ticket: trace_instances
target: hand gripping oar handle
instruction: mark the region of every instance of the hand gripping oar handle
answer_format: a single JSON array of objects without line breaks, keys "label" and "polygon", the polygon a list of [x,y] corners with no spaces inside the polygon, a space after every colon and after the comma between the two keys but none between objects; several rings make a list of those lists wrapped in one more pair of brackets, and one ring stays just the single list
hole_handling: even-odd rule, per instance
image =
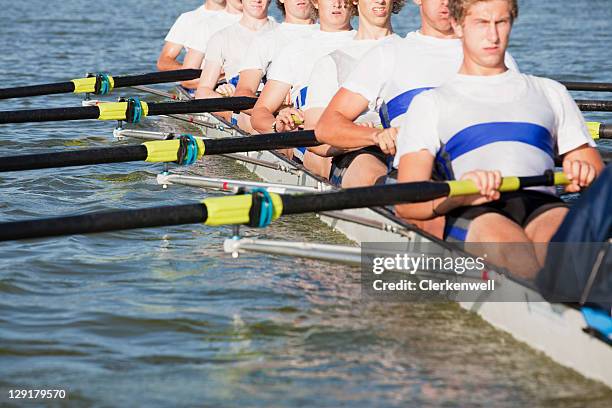
[{"label": "hand gripping oar handle", "polygon": [[[78,149],[66,151],[13,156],[0,157],[0,172],[17,171],[113,163],[138,161],[159,162],[174,162],[179,160],[179,151],[183,142],[179,139],[146,142],[139,145],[123,146],[89,149]],[[297,147],[306,147],[315,146],[319,144],[312,130],[308,131],[274,133],[242,137],[200,140],[196,142],[197,148],[196,155],[198,159],[205,155],[214,155],[264,150],[270,150]]]},{"label": "hand gripping oar handle", "polygon": [[[130,101],[126,102],[103,103],[96,106],[64,108],[8,111],[0,111],[0,124],[11,123],[41,122],[94,119],[103,120],[131,120],[129,113]],[[218,98],[194,100],[181,102],[174,102],[152,103],[138,102],[141,107],[143,117],[148,116],[172,114],[199,113],[230,111],[239,111],[252,108],[256,102],[256,98],[244,97],[233,97],[229,98]]]},{"label": "hand gripping oar handle", "polygon": [[[99,80],[95,75],[91,77],[74,79],[70,81],[0,89],[0,99],[5,99],[67,93],[100,93]],[[197,78],[201,75],[201,70],[197,69],[180,69],[182,70],[164,71],[133,75],[113,77],[107,74],[107,79],[112,85],[109,91],[113,88],[118,88],[142,85],[147,85],[180,81],[189,80]]]},{"label": "hand gripping oar handle", "polygon": [[[48,237],[150,227],[155,227],[197,223],[204,223],[211,226],[248,224],[257,225],[257,218],[261,213],[257,207],[261,202],[261,195],[257,193],[243,195],[207,198],[201,203],[95,213],[73,216],[0,223],[0,241]],[[427,201],[444,196],[477,193],[478,190],[472,181],[453,181],[451,182],[427,182],[405,183],[348,189],[339,191],[298,195],[281,195],[267,192],[267,202],[270,220],[274,220],[283,215],[391,205],[403,203]],[[569,182],[562,173],[551,173],[541,176],[503,178],[502,191],[512,191],[522,188],[540,185],[565,184]]]}]

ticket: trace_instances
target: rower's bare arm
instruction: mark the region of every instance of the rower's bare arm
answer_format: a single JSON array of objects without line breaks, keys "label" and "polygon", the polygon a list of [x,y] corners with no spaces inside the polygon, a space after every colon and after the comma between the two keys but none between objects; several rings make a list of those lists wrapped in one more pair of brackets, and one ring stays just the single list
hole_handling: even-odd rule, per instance
[{"label": "rower's bare arm", "polygon": [[182,68],[182,64],[176,60],[181,52],[183,47],[179,44],[166,41],[158,58],[157,65],[158,70],[161,71],[177,70]]},{"label": "rower's bare arm", "polygon": [[[428,150],[422,150],[420,152],[408,153],[401,157],[398,169],[398,183],[430,181],[434,162],[434,158]],[[395,206],[395,210],[398,216],[406,219],[425,220],[436,217],[432,209],[439,205],[444,199],[438,199],[432,201],[409,204],[400,204]]]},{"label": "rower's bare arm", "polygon": [[[190,48],[187,52],[183,61],[182,69],[201,69],[203,64],[204,58],[204,53],[196,49]],[[181,82],[181,85],[187,88],[192,89],[197,89],[199,82],[199,78],[195,79]]]},{"label": "rower's bare arm", "polygon": [[[325,108],[314,107],[304,111],[304,130],[311,130],[315,128]],[[318,146],[308,148],[309,151],[319,156],[326,157],[330,157],[341,154],[346,151],[342,149],[334,149],[331,145],[327,144],[323,144]]]},{"label": "rower's bare arm", "polygon": [[251,118],[251,124],[254,129],[261,133],[270,133],[272,130],[272,126],[276,120],[274,114],[282,105],[288,92],[290,91],[290,85],[280,81],[272,80],[268,80],[261,93],[252,111]]},{"label": "rower's bare arm", "polygon": [[340,88],[327,107],[321,116],[315,128],[315,133],[317,138],[320,142],[343,148],[360,148],[370,146],[375,144],[375,136],[379,130],[366,127],[362,127],[354,124],[354,120],[363,112],[368,108],[368,100],[361,95],[348,90],[344,88]]},{"label": "rower's bare arm", "polygon": [[[262,78],[263,74],[262,70],[256,69],[248,69],[240,72],[239,82],[238,83],[235,91],[234,96],[256,97],[256,93]],[[243,112],[248,114],[252,114],[252,108]]]},{"label": "rower's bare arm", "polygon": [[582,189],[589,186],[598,175],[602,172],[605,167],[602,158],[596,148],[585,144],[567,153],[563,157],[563,171],[571,182],[566,188],[566,192],[578,192]]},{"label": "rower's bare arm", "polygon": [[223,96],[215,91],[216,85],[221,75],[221,66],[218,62],[206,60],[204,64],[195,97],[196,99],[217,98],[221,97]]}]

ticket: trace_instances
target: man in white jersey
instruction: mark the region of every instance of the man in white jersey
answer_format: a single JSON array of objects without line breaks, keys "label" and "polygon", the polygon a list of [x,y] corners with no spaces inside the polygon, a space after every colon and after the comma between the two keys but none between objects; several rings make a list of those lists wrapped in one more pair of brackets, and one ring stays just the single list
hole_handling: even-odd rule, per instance
[{"label": "man in white jersey", "polygon": [[518,14],[517,0],[450,0],[449,6],[455,30],[463,42],[464,58],[459,73],[444,85],[416,96],[400,126],[395,164],[399,166],[398,182],[428,181],[434,173],[443,179],[473,180],[481,191],[478,195],[439,199],[423,203],[398,205],[395,211],[404,218],[425,220],[441,215],[446,216],[445,239],[468,242],[503,242],[526,243],[528,250],[522,249],[519,257],[507,252],[492,254],[495,263],[521,273],[525,277],[532,277],[543,263],[545,251],[531,243],[548,242],[567,213],[566,205],[556,196],[554,188],[543,188],[502,194],[498,191],[502,176],[533,176],[554,169],[555,157],[562,157],[564,171],[571,182],[566,191],[576,192],[589,185],[603,169],[603,164],[586,127],[581,113],[564,86],[552,80],[520,74],[507,68],[504,58],[513,22]]},{"label": "man in white jersey", "polygon": [[[275,28],[278,24],[268,18],[269,0],[244,0],[243,5],[243,15],[240,21],[214,34],[210,41],[206,51],[204,65],[196,93],[196,98],[201,99],[233,95],[233,86],[216,88],[223,71],[228,84],[237,83],[238,77],[238,69],[240,61],[250,44],[256,36]],[[231,115],[227,113],[223,115],[227,120]]]},{"label": "man in white jersey", "polygon": [[261,83],[262,78],[266,75],[269,67],[273,59],[286,45],[311,35],[318,29],[318,25],[313,24],[316,17],[316,12],[310,0],[276,0],[277,5],[284,17],[284,21],[276,29],[257,37],[246,52],[239,65],[240,78],[234,96],[242,96],[255,97]]},{"label": "man in white jersey", "polygon": [[226,0],[208,0],[201,6],[194,10],[181,14],[175,22],[166,36],[164,45],[158,58],[157,65],[158,70],[163,71],[182,69],[182,64],[177,60],[183,48],[188,48],[187,44],[193,32],[198,31],[200,24],[200,20],[209,14],[221,11],[226,8]]},{"label": "man in white jersey", "polygon": [[[203,67],[204,57],[208,43],[213,35],[217,32],[239,21],[242,16],[242,0],[227,0],[225,9],[214,13],[208,13],[202,17],[196,29],[192,30],[185,43],[187,50],[182,67],[184,69],[200,69]],[[194,94],[199,84],[199,78],[181,82],[181,86]]]},{"label": "man in white jersey", "polygon": [[[315,129],[318,139],[322,142],[338,147],[351,149],[368,148],[362,158],[354,152],[355,163],[349,160],[335,161],[333,172],[338,183],[345,187],[360,185],[370,185],[387,175],[389,168],[387,160],[367,153],[378,148],[386,155],[395,155],[395,143],[398,125],[414,96],[424,90],[441,85],[458,71],[462,60],[461,43],[453,31],[450,21],[447,0],[412,0],[419,6],[422,28],[408,34],[405,38],[386,42],[366,53],[327,107]],[[369,106],[380,106],[379,113],[384,130],[357,126],[354,121]],[[507,56],[509,67],[517,69],[511,57]]]},{"label": "man in white jersey", "polygon": [[[332,51],[342,47],[351,42],[355,34],[350,24],[352,6],[343,0],[312,0],[314,5],[318,9],[320,29],[314,32],[312,36],[289,44],[274,58],[267,74],[267,81],[252,112],[251,124],[257,132],[266,133],[294,130],[298,128],[291,115],[295,115],[303,122],[303,114],[300,109],[303,105],[307,96],[307,90],[306,85],[311,73],[315,61]],[[283,109],[275,118],[275,113],[283,104],[288,92],[294,107]]]},{"label": "man in white jersey", "polygon": [[[384,0],[354,0],[355,12],[359,17],[358,29],[353,41],[346,46],[336,50],[318,60],[314,66],[308,84],[308,98],[304,110],[304,129],[314,129],[323,111],[362,56],[370,49],[384,41],[399,37],[393,33],[391,22],[391,15],[399,13],[405,2],[401,0],[388,1]],[[332,158],[345,158],[350,156],[345,149],[339,149],[326,144],[320,146],[309,148],[304,157],[304,164],[308,169],[325,178],[329,178]],[[377,112],[373,109],[367,109],[355,121],[370,127],[380,124]]]},{"label": "man in white jersey", "polygon": [[[239,77],[234,96],[256,97],[256,93],[263,86],[262,81],[266,74],[273,58],[277,55],[284,46],[313,34],[314,30],[318,29],[318,25],[313,24],[316,17],[316,10],[309,0],[276,0],[277,5],[284,17],[283,23],[273,30],[255,38],[246,52],[239,65]],[[247,116],[240,124],[243,129],[250,133],[255,132],[250,123],[250,117]],[[250,115],[251,110],[242,111],[242,115]]]}]

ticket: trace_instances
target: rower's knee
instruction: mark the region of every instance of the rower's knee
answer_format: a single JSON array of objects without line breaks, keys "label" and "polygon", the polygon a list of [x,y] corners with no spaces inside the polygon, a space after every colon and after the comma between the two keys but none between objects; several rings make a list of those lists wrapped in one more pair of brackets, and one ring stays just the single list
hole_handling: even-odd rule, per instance
[{"label": "rower's knee", "polygon": [[328,179],[330,174],[331,166],[331,157],[323,157],[309,151],[306,151],[304,154],[303,163],[306,168],[321,177]]},{"label": "rower's knee", "polygon": [[556,207],[545,212],[539,215],[530,222],[525,228],[526,234],[533,243],[548,243],[559,228],[569,210],[564,207]]},{"label": "rower's knee", "polygon": [[503,215],[496,213],[487,213],[479,216],[470,222],[468,232],[466,237],[466,241],[471,242],[530,242],[522,227]]},{"label": "rower's knee", "polygon": [[348,188],[370,186],[374,185],[379,178],[385,176],[387,173],[387,169],[386,165],[373,155],[367,154],[361,154],[354,159],[346,171],[342,179],[342,188]]}]

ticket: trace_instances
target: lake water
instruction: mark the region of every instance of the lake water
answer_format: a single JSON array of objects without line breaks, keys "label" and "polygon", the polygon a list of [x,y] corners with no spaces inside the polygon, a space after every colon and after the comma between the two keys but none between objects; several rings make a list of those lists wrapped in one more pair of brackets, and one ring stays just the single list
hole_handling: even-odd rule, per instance
[{"label": "lake water", "polygon": [[[222,242],[231,230],[194,225],[0,244],[0,405],[10,405],[8,389],[65,389],[69,401],[39,401],[42,405],[101,406],[391,406],[612,407],[612,391],[565,369],[452,304],[370,305],[359,300],[359,270],[317,262],[258,255],[244,256],[236,260],[223,253]],[[31,0],[20,2],[0,0],[4,24],[0,25],[0,87],[61,81],[82,76],[85,72],[107,71],[116,75],[152,71],[166,31],[180,12],[197,7],[199,1],[111,1],[100,2]],[[16,220],[101,210],[187,202],[214,194],[178,186],[162,192],[154,180],[160,165],[137,163],[0,174],[0,220]],[[610,0],[523,0],[520,18],[515,27],[511,51],[523,71],[567,80],[612,81],[612,4]],[[89,147],[113,145],[112,123],[84,122],[0,125],[0,155],[41,152],[75,146]],[[347,242],[311,216],[289,217],[264,230],[244,230],[250,236],[300,241]],[[0,110],[80,105],[80,100],[72,94],[0,102]],[[239,165],[212,157],[197,172],[239,178],[249,177]],[[410,2],[393,23],[401,35],[417,27],[417,8]],[[610,115],[592,114],[587,118],[611,122]],[[167,125],[153,119],[147,126],[155,129]]]}]

